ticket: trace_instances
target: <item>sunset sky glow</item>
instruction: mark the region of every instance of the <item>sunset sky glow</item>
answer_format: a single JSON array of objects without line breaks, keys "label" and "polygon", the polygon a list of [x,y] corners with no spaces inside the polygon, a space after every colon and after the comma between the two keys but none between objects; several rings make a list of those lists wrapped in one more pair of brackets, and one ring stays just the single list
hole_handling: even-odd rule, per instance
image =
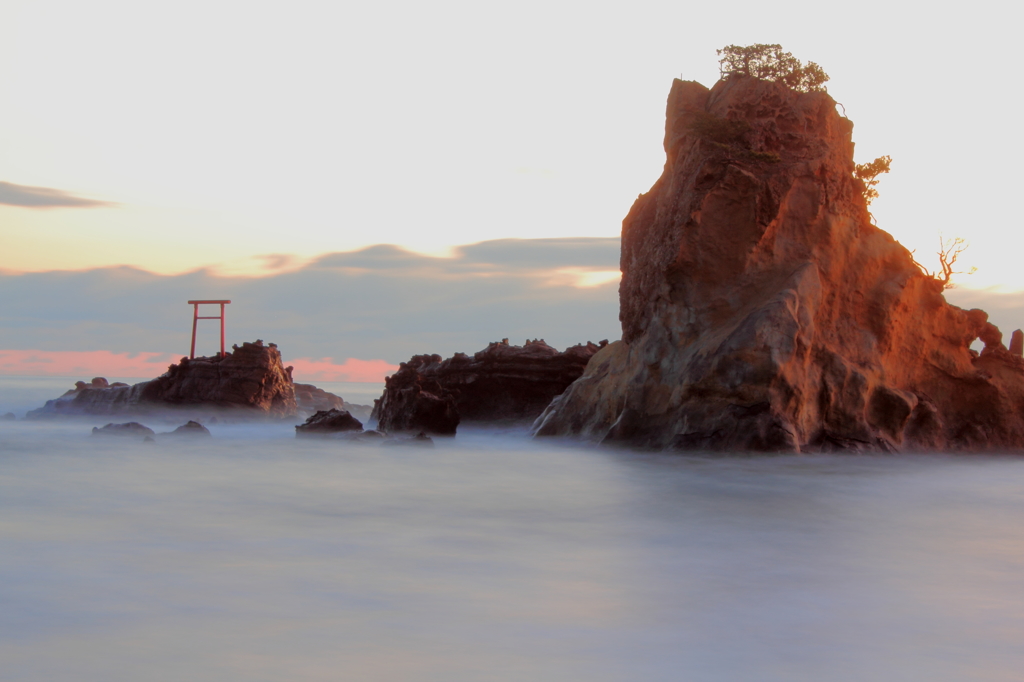
[{"label": "sunset sky glow", "polygon": [[[10,283],[29,272],[57,283],[56,271],[95,271],[105,283],[141,270],[170,285],[192,279],[228,289],[255,275],[278,283],[281,291],[251,301],[253,319],[274,319],[287,362],[355,378],[402,360],[406,347],[387,346],[389,355],[365,355],[373,349],[316,331],[323,315],[291,313],[271,297],[330,300],[372,297],[374,290],[303,289],[325,257],[390,243],[416,259],[433,288],[454,277],[467,284],[496,277],[538,305],[571,306],[575,296],[608,297],[612,319],[589,327],[524,330],[526,334],[585,342],[587,334],[614,335],[615,259],[607,257],[512,267],[458,248],[490,240],[572,238],[614,239],[631,204],[660,175],[665,102],[673,77],[712,84],[718,79],[717,47],[778,41],[800,59],[816,61],[832,76],[827,88],[854,122],[858,162],[889,153],[894,162],[872,210],[879,223],[929,265],[940,233],[970,240],[963,269],[978,266],[978,274],[960,278],[963,295],[1009,311],[1024,287],[1019,261],[1017,193],[1023,142],[1004,119],[1020,109],[1014,21],[993,3],[976,3],[969,14],[881,2],[828,6],[818,2],[632,3],[604,8],[577,2],[468,3],[181,2],[170,5],[113,0],[5,0],[0,5],[0,273]],[[58,352],[136,353],[128,365],[180,354],[180,337],[145,337],[145,346],[122,348],[93,330],[105,312],[58,313],[59,301],[40,298],[32,313],[0,307],[8,331],[0,347]],[[434,347],[441,337],[420,326],[386,331],[417,339],[422,352],[472,351],[483,340],[510,336],[499,323],[476,331],[459,348]],[[0,373],[25,373],[29,356],[2,350]],[[115,361],[113,356],[67,357],[69,373]],[[409,274],[397,251],[388,251],[388,267]],[[217,297],[223,292],[182,288],[182,296]],[[385,277],[376,260],[360,276]],[[116,285],[96,293],[99,308]],[[347,286],[368,286],[369,279],[346,279]],[[102,324],[138,324],[133,317]],[[286,357],[302,345],[300,360]],[[145,309],[141,299],[124,310]],[[422,306],[449,304],[424,298]]]}]

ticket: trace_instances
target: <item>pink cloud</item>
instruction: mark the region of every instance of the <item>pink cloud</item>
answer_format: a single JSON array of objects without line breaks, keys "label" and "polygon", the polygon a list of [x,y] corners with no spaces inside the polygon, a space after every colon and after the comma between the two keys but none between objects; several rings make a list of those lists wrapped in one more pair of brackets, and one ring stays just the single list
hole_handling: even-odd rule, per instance
[{"label": "pink cloud", "polygon": [[[86,380],[96,376],[152,378],[163,373],[167,366],[180,360],[182,354],[157,352],[117,353],[109,351],[51,351],[29,350],[0,350],[0,375],[79,377]],[[398,371],[398,367],[383,360],[363,360],[351,357],[338,364],[331,358],[298,358],[284,363],[292,366],[295,380],[301,382],[313,382],[320,381],[381,383],[386,376]]]},{"label": "pink cloud", "polygon": [[391,364],[383,360],[364,360],[353,358],[348,358],[341,364],[336,364],[332,358],[313,359],[309,358],[300,358],[292,360],[287,360],[285,364],[293,366],[293,376],[294,380],[301,383],[306,382],[327,381],[334,382],[356,382],[379,383],[388,375],[395,373],[398,369],[397,365]]},{"label": "pink cloud", "polygon": [[96,376],[130,377],[151,378],[164,372],[167,366],[180,359],[180,354],[152,352],[130,353],[116,353],[109,351],[51,351],[29,350],[0,350],[0,374],[11,375],[44,376],[48,375],[80,377],[87,379]]}]

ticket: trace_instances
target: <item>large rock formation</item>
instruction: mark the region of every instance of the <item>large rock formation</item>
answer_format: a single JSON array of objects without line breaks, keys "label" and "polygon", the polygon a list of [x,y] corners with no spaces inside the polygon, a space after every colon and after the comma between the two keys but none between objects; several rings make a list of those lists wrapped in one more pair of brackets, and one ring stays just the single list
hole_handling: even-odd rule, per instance
[{"label": "large rock formation", "polygon": [[[537,435],[569,434],[644,447],[708,450],[796,451],[841,449],[896,450],[974,450],[1024,447],[1024,360],[1009,353],[984,311],[965,311],[944,301],[941,283],[921,273],[906,249],[871,223],[860,181],[854,178],[852,123],[837,113],[834,100],[823,92],[800,93],[778,84],[735,75],[708,89],[698,83],[675,80],[668,100],[664,172],[649,192],[639,197],[623,223],[620,298],[623,339],[595,355],[583,376],[534,423]],[[978,337],[986,344],[980,355],[969,348]]]},{"label": "large rock formation", "polygon": [[259,341],[246,343],[221,357],[184,358],[177,364],[171,365],[166,373],[155,379],[129,386],[123,384],[107,386],[106,380],[94,379],[91,384],[79,383],[74,390],[27,414],[27,418],[42,418],[65,415],[149,414],[166,410],[216,412],[238,418],[265,417],[284,418],[296,415],[295,394],[290,369],[284,367],[277,346]]},{"label": "large rock formation", "polygon": [[[427,415],[433,415],[454,432],[458,422],[533,421],[550,402],[582,374],[590,358],[608,343],[577,345],[560,352],[541,340],[527,340],[523,346],[513,346],[505,338],[470,356],[461,352],[443,361],[439,355],[420,355],[401,365],[399,371],[387,380],[384,395],[377,403],[375,414],[383,430],[395,430],[398,423],[403,431],[424,430],[435,433],[448,433],[438,430],[437,424],[424,421]],[[424,419],[412,419],[413,413],[423,413]],[[423,398],[413,399],[422,393]]]}]

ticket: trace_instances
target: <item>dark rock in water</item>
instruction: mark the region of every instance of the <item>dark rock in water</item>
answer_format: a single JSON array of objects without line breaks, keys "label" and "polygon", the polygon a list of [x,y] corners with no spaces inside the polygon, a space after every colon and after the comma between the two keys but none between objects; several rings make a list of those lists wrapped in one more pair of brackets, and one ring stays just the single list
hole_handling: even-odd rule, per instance
[{"label": "dark rock in water", "polygon": [[119,424],[109,423],[101,428],[93,427],[92,432],[92,436],[132,437],[138,438],[155,436],[155,432],[151,429],[137,422],[129,422]]},{"label": "dark rock in water", "polygon": [[142,442],[149,443],[154,443],[157,441],[151,436],[146,435]]},{"label": "dark rock in water", "polygon": [[304,424],[295,426],[296,437],[319,436],[351,431],[362,431],[362,424],[347,411],[336,409],[317,412],[306,420]]},{"label": "dark rock in water", "polygon": [[[457,418],[455,425],[460,422],[533,421],[550,402],[582,374],[591,357],[607,345],[607,341],[574,346],[561,353],[541,340],[527,340],[523,346],[510,345],[506,338],[471,356],[461,353],[442,361],[438,355],[416,356],[402,365],[396,376],[387,380],[384,396],[378,403],[375,414],[385,429],[398,420],[395,391],[401,391],[416,383],[428,393],[454,405]],[[448,433],[428,427],[427,422],[406,425],[402,430],[426,429],[434,433]],[[415,381],[410,377],[414,371],[420,377]]]},{"label": "dark rock in water", "polygon": [[460,420],[453,393],[442,386],[431,374],[431,368],[441,363],[439,355],[419,355],[411,358],[409,362],[400,364],[399,371],[385,380],[386,386],[382,398],[377,401],[374,410],[374,416],[378,421],[378,428],[386,433],[411,431],[415,432],[422,431],[438,435],[454,435]]},{"label": "dark rock in water", "polygon": [[16,416],[15,414],[11,412],[6,412],[8,413],[3,414],[0,418],[1,419],[5,421],[12,421],[16,420]]},{"label": "dark rock in water", "polygon": [[178,427],[171,432],[161,433],[160,436],[165,437],[210,437],[212,434],[207,428],[198,422],[190,420],[185,424]]},{"label": "dark rock in water", "polygon": [[[982,311],[966,311],[945,302],[942,283],[922,273],[904,247],[873,224],[864,198],[865,186],[854,174],[852,123],[836,111],[836,102],[825,92],[797,92],[781,84],[733,74],[709,89],[695,82],[675,81],[668,100],[664,172],[648,193],[639,197],[622,224],[620,306],[623,339],[597,352],[582,375],[533,425],[537,435],[572,435],[631,446],[721,451],[934,450],[991,450],[1024,448],[1024,360],[1003,347],[1001,334]],[[708,135],[708,121],[731,131],[725,140]],[[979,337],[986,346],[979,355],[969,347]]]},{"label": "dark rock in water", "polygon": [[386,446],[430,448],[435,448],[434,440],[428,436],[424,432],[420,432],[412,437],[393,437],[385,439],[382,444]]},{"label": "dark rock in water", "polygon": [[183,358],[179,363],[170,366],[165,374],[155,379],[130,386],[116,384],[105,387],[106,379],[97,378],[89,385],[79,381],[75,389],[27,414],[25,418],[34,419],[68,415],[150,414],[164,410],[186,410],[221,411],[235,418],[284,418],[296,415],[295,392],[289,368],[284,368],[277,346],[258,341],[233,347],[233,351],[222,357]]}]

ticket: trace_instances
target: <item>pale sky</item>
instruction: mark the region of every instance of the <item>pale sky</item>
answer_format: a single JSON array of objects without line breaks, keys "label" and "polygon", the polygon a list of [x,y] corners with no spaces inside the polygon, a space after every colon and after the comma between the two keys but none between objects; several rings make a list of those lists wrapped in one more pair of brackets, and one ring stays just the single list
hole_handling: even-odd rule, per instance
[{"label": "pale sky", "polygon": [[[895,159],[873,210],[880,225],[920,254],[931,254],[939,232],[970,239],[969,261],[981,270],[963,285],[1024,288],[1018,263],[1020,221],[1017,202],[1022,144],[1015,120],[1021,108],[1016,34],[1020,10],[984,1],[953,11],[911,3],[733,2],[729,3],[635,2],[604,6],[580,2],[190,2],[0,0],[0,182],[53,189],[110,204],[104,206],[37,208],[0,205],[0,268],[14,271],[91,268],[125,263],[166,275],[214,265],[229,273],[298,265],[318,255],[386,242],[437,255],[453,246],[503,237],[616,236],[630,205],[660,174],[665,100],[674,76],[712,84],[717,78],[716,47],[777,41],[799,58],[818,62],[832,76],[829,89],[855,123],[858,162],[888,153]],[[257,259],[274,253],[293,258]]]},{"label": "pale sky", "polygon": [[[818,62],[830,75],[829,90],[855,124],[856,161],[893,156],[873,209],[877,222],[932,266],[939,233],[970,240],[963,267],[978,266],[949,300],[986,308],[1007,334],[1024,322],[1023,283],[1018,202],[1021,168],[1018,8],[982,1],[952,11],[905,2],[634,2],[615,5],[561,1],[392,3],[90,0],[0,0],[0,278],[6,295],[0,302],[0,374],[127,374],[178,356],[187,346],[191,310],[184,300],[236,295],[228,314],[229,343],[265,336],[310,376],[369,381],[414,352],[472,352],[501,337],[546,337],[560,346],[617,335],[614,242],[631,205],[661,174],[665,101],[674,77],[712,84],[718,79],[717,49],[729,44],[779,43],[801,60]],[[387,243],[436,258],[411,263],[400,251],[358,250]],[[492,240],[571,238],[583,241],[511,244]],[[520,253],[544,263],[509,263]]]}]

